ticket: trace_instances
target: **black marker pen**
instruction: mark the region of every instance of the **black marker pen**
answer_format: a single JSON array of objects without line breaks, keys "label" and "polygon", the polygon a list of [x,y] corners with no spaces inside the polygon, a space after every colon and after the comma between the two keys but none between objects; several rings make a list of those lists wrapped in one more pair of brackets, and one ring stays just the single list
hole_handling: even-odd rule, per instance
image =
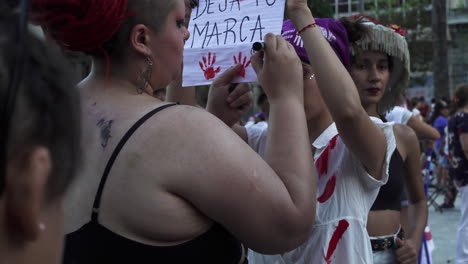
[{"label": "black marker pen", "polygon": [[253,42],[252,49],[256,51],[261,51],[265,49],[266,47],[264,42],[255,42],[254,44]]}]

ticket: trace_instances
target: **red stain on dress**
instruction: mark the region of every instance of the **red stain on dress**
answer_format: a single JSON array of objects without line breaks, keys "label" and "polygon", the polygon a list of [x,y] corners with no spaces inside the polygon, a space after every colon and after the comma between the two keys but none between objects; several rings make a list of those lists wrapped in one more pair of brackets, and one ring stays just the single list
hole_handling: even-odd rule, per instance
[{"label": "red stain on dress", "polygon": [[331,139],[328,145],[325,149],[322,154],[317,160],[315,163],[317,169],[320,177],[328,172],[328,164],[330,152],[335,148],[338,137],[338,135],[337,135]]},{"label": "red stain on dress", "polygon": [[325,260],[327,264],[330,264],[332,260],[331,259],[332,256],[335,251],[338,244],[343,235],[346,231],[349,226],[349,222],[345,220],[340,220],[337,227],[336,228],[330,240]]},{"label": "red stain on dress", "polygon": [[322,194],[317,200],[318,202],[323,203],[327,201],[333,194],[335,190],[336,182],[336,174],[334,174],[329,180],[327,183],[323,193]]}]

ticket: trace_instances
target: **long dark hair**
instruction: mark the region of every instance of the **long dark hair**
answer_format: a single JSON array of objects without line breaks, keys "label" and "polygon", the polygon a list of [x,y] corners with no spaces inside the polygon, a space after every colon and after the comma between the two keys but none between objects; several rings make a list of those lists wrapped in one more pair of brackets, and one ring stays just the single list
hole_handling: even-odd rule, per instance
[{"label": "long dark hair", "polygon": [[444,101],[443,100],[439,100],[438,103],[437,101],[433,110],[433,112],[428,122],[429,122],[430,125],[433,125],[436,119],[441,115],[441,111],[444,109],[448,109],[449,108],[448,104]]}]

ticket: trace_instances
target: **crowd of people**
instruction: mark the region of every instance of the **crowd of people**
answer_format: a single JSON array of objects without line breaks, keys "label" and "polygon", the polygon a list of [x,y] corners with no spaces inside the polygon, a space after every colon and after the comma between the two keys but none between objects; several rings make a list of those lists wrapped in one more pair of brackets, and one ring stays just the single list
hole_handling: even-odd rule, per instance
[{"label": "crowd of people", "polygon": [[[252,54],[251,61],[263,91],[256,101],[261,110],[247,126],[238,124],[253,103],[252,85],[247,83],[232,83],[242,70],[242,65],[236,65],[216,77],[210,87],[206,109],[196,106],[195,87],[182,87],[182,52],[190,34],[187,29],[192,9],[198,5],[197,0],[125,0],[79,1],[32,0],[0,2],[0,26],[4,36],[0,40],[0,83],[3,120],[0,186],[0,263],[62,263],[71,264],[116,263],[279,263],[377,263],[418,263],[428,212],[423,183],[420,141],[434,151],[439,185],[447,188],[446,207],[452,206],[458,190],[461,195],[462,214],[457,234],[456,262],[468,263],[468,84],[458,86],[452,104],[445,100],[436,101],[432,108],[420,100],[402,103],[410,74],[410,55],[404,34],[396,27],[384,25],[372,17],[360,15],[338,19],[314,17],[305,0],[286,0],[286,16],[281,35],[264,35],[265,49]],[[89,74],[81,81],[60,51],[79,52],[91,57],[92,65]],[[41,25],[46,37],[45,41],[31,33],[26,24]]]}]

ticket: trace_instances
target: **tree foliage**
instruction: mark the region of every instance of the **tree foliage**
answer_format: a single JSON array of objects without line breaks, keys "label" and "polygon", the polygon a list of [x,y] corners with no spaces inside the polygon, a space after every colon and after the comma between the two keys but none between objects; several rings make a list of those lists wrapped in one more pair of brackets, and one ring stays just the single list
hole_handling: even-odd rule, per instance
[{"label": "tree foliage", "polygon": [[378,0],[377,5],[372,8],[373,15],[384,24],[398,24],[407,31],[406,38],[408,42],[411,58],[411,72],[426,72],[432,70],[432,47],[431,12],[430,5],[432,0],[406,0],[406,3],[400,4],[395,0]]},{"label": "tree foliage", "polygon": [[334,10],[329,0],[307,0],[309,8],[313,11],[313,13],[314,17],[323,18],[332,18],[334,14]]}]

